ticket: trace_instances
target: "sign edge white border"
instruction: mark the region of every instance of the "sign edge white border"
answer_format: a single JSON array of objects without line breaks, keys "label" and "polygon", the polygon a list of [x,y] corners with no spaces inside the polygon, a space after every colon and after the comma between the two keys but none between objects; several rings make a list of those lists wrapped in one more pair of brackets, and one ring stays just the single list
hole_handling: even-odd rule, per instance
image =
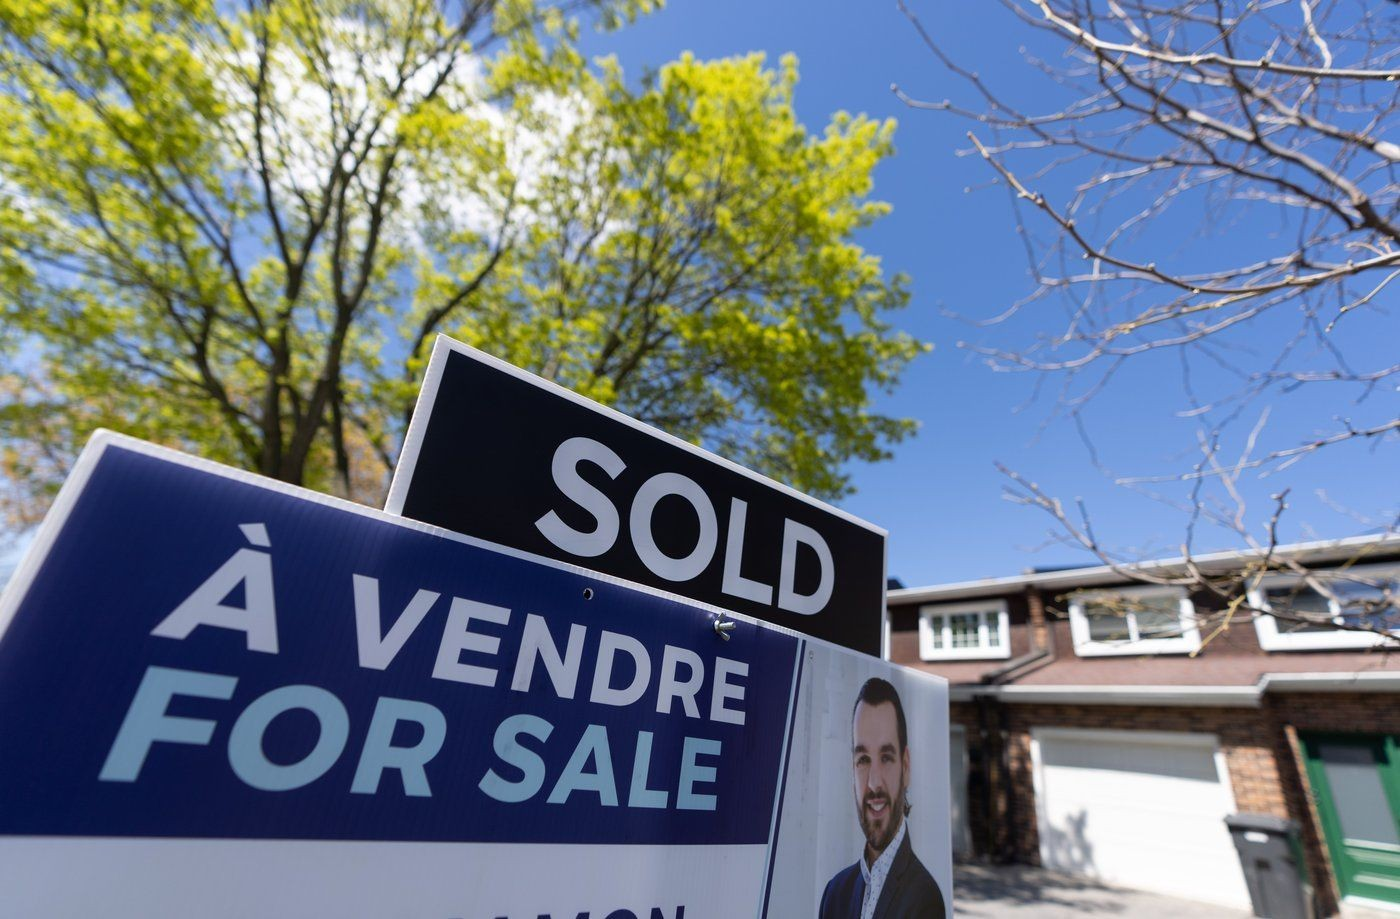
[{"label": "sign edge white border", "polygon": [[59,493],[43,518],[33,540],[26,550],[19,564],[0,592],[0,641],[4,638],[38,571],[47,557],[57,536],[78,498],[84,490],[92,471],[111,440],[115,438],[129,439],[138,442],[135,438],[125,438],[107,429],[99,428],[92,434],[60,488]]},{"label": "sign edge white border", "polygon": [[431,410],[427,410],[435,403],[445,360],[445,350],[439,347],[439,341],[451,339],[440,333],[434,344],[400,453],[394,469],[384,508],[385,512],[401,516],[409,481],[416,466]]}]

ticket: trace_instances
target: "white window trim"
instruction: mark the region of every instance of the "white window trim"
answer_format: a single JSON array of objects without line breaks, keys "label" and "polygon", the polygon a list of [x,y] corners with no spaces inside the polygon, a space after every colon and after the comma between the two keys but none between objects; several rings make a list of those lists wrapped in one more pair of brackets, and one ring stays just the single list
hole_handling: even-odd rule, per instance
[{"label": "white window trim", "polygon": [[[1201,645],[1193,604],[1184,588],[1165,586],[1147,586],[1087,591],[1070,597],[1069,609],[1071,630],[1076,654],[1081,657],[1171,654],[1191,653],[1199,649]],[[1090,638],[1089,623],[1084,609],[1086,602],[1104,596],[1116,596],[1126,598],[1141,598],[1153,596],[1176,596],[1179,601],[1181,635],[1172,637],[1148,639],[1131,638],[1117,641],[1099,641]],[[1129,625],[1130,635],[1136,632],[1135,621]]]},{"label": "white window trim", "polygon": [[[1370,633],[1344,630],[1328,632],[1288,632],[1279,630],[1279,623],[1271,615],[1261,614],[1255,616],[1254,626],[1260,645],[1265,651],[1347,649],[1367,649],[1388,643],[1386,637]],[[1265,590],[1272,587],[1297,584],[1303,580],[1302,576],[1286,573],[1267,575],[1254,587],[1247,592],[1250,606],[1258,610],[1270,610]],[[1359,566],[1347,569],[1347,574],[1362,577],[1385,574],[1400,574],[1400,566],[1386,565]],[[1340,615],[1334,603],[1330,603],[1335,614]]]},{"label": "white window trim", "polygon": [[[919,647],[920,659],[924,661],[976,660],[1010,659],[1011,654],[1008,610],[1005,600],[984,600],[971,602],[925,605],[919,609]],[[979,624],[979,646],[974,648],[949,648],[951,636],[945,621],[942,648],[932,648],[933,617],[947,617],[951,614],[974,613],[984,613],[983,619]],[[986,616],[997,615],[999,645],[987,646],[987,630]]]}]

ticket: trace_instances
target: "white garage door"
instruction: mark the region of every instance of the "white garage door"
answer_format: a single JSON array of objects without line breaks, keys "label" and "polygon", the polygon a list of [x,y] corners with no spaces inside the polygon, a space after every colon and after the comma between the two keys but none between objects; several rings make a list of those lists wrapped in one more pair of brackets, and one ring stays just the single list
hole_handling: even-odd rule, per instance
[{"label": "white garage door", "polygon": [[953,726],[950,731],[949,750],[950,754],[951,816],[952,849],[955,856],[966,856],[969,852],[966,812],[967,794],[966,765],[967,761],[965,729],[961,726]]},{"label": "white garage door", "polygon": [[1248,909],[1249,900],[1238,858],[1223,819],[1235,807],[1222,764],[1218,765],[1215,735],[1042,729],[1033,733],[1038,821],[1042,862],[1047,868],[1091,877],[1110,883]]}]

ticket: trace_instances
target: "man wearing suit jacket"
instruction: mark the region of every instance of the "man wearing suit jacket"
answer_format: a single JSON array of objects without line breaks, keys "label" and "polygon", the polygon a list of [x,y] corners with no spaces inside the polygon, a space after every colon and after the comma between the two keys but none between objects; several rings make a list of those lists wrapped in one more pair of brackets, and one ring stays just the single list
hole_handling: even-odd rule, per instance
[{"label": "man wearing suit jacket", "polygon": [[907,728],[902,704],[892,683],[874,677],[861,686],[852,715],[854,790],[859,824],[866,841],[860,860],[836,874],[827,884],[820,905],[819,919],[946,919],[945,900],[935,880],[914,855],[907,833],[908,789],[911,772]]}]

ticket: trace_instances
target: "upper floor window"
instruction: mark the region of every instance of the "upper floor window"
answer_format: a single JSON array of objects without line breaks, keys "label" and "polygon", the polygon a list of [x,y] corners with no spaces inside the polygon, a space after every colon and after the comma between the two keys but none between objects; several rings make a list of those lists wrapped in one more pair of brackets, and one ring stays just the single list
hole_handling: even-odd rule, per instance
[{"label": "upper floor window", "polygon": [[921,607],[919,623],[920,656],[924,660],[989,659],[1010,658],[1010,646],[1007,608],[1004,601],[992,600],[969,603],[941,604]]},{"label": "upper floor window", "polygon": [[1250,605],[1264,613],[1256,616],[1255,627],[1261,646],[1266,650],[1302,650],[1367,648],[1389,641],[1386,636],[1365,629],[1400,630],[1400,567],[1360,566],[1340,571],[1318,571],[1310,578],[1292,574],[1267,575],[1249,594]]},{"label": "upper floor window", "polygon": [[1083,656],[1170,653],[1190,653],[1201,646],[1192,603],[1182,588],[1152,586],[1117,590],[1087,592],[1074,595],[1069,604],[1071,627],[1076,653]]}]

